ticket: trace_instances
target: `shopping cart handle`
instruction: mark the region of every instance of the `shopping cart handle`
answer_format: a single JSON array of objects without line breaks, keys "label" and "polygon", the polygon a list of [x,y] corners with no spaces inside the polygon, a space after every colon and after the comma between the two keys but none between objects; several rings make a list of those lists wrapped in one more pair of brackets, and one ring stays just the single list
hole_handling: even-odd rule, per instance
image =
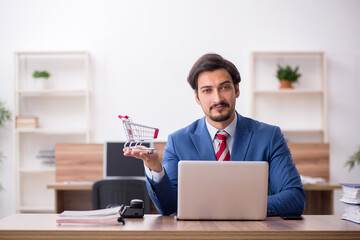
[{"label": "shopping cart handle", "polygon": [[118,118],[121,119],[124,117],[126,119],[130,118],[126,115],[124,116],[121,115],[118,115]]}]

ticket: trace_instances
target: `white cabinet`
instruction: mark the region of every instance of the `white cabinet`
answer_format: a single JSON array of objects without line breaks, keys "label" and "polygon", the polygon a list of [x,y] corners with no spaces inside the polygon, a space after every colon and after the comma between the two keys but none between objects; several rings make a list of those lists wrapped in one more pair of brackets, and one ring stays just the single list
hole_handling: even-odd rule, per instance
[{"label": "white cabinet", "polygon": [[[54,212],[54,191],[47,189],[47,184],[55,182],[55,167],[54,163],[43,161],[39,157],[40,151],[51,151],[45,154],[51,155],[56,143],[77,142],[90,142],[90,105],[89,70],[90,58],[88,52],[16,52],[15,57],[15,95],[14,120],[18,116],[32,116],[38,118],[38,128],[22,128],[14,124],[14,151],[16,186],[16,212]],[[50,76],[41,87],[32,76],[35,70],[49,72]]]},{"label": "white cabinet", "polygon": [[[251,54],[252,72],[252,117],[257,120],[279,126],[283,132],[288,142],[327,142],[327,98],[326,75],[326,67],[325,54],[322,52],[255,52]],[[297,83],[293,84],[294,89],[279,89],[279,82],[276,77],[277,65],[284,66],[289,65],[293,67],[299,66],[299,71],[302,75],[299,79]]]}]

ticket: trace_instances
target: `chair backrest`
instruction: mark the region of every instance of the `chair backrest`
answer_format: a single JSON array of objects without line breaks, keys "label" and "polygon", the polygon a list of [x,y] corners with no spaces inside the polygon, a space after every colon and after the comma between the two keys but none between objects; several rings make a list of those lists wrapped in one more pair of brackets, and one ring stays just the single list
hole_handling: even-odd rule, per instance
[{"label": "chair backrest", "polygon": [[144,201],[144,213],[151,213],[151,201],[146,188],[146,182],[145,177],[112,177],[95,181],[92,187],[92,205],[94,210],[106,208],[110,204],[122,205],[123,204],[129,206],[132,199],[140,199]]}]

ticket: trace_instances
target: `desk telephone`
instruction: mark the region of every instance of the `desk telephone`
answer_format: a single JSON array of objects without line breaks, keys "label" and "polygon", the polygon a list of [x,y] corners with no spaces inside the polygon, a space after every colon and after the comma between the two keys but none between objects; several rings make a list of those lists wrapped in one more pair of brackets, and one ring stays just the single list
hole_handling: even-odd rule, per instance
[{"label": "desk telephone", "polygon": [[[130,206],[121,205],[119,211],[120,217],[118,218],[118,222],[120,222],[124,225],[125,225],[125,221],[124,218],[143,218],[144,214],[144,204],[142,200],[138,199],[134,199],[130,201]],[[114,207],[111,205],[107,206],[110,207]]]},{"label": "desk telephone", "polygon": [[121,204],[119,212],[122,217],[125,218],[142,218],[144,215],[144,204],[142,200],[138,199],[134,199],[130,201],[130,206],[126,206],[122,205]]}]

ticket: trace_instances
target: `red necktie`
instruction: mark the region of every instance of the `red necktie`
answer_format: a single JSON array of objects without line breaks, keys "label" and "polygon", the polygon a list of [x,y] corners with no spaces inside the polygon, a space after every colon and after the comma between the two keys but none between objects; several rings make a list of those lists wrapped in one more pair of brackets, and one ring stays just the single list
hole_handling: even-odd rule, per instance
[{"label": "red necktie", "polygon": [[226,131],[219,131],[216,135],[217,137],[220,141],[217,153],[216,152],[216,157],[217,161],[230,161],[230,153],[226,143],[226,140],[229,135]]}]

